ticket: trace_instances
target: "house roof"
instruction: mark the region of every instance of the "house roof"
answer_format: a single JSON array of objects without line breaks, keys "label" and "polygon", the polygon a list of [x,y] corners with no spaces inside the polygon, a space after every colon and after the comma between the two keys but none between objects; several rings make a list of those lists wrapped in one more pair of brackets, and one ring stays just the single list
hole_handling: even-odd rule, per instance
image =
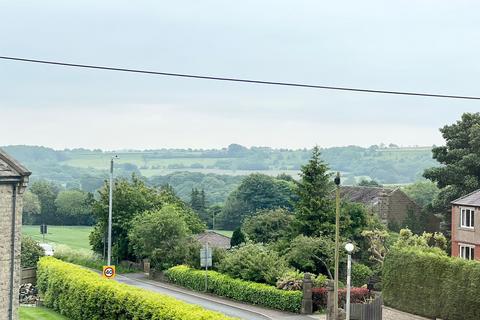
[{"label": "house roof", "polygon": [[480,189],[477,190],[472,192],[455,200],[451,202],[451,204],[460,205],[465,205],[476,206],[480,207]]},{"label": "house roof", "polygon": [[0,180],[18,180],[30,176],[31,172],[28,170],[16,160],[9,155],[4,151],[0,148]]},{"label": "house roof", "polygon": [[195,236],[198,241],[203,245],[204,245],[208,242],[209,246],[217,248],[223,248],[228,249],[231,247],[230,242],[230,237],[225,236],[214,231],[209,230],[205,232]]},{"label": "house roof", "polygon": [[391,194],[395,190],[393,189],[378,187],[354,186],[344,186],[340,188],[340,194],[342,199],[345,199],[351,202],[362,203],[368,205],[376,204],[381,196],[386,194],[387,195]]}]

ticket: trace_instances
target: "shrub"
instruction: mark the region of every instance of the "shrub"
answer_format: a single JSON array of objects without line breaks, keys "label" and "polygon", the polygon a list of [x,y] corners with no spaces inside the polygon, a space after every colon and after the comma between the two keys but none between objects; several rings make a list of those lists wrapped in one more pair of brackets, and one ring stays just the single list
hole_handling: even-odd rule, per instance
[{"label": "shrub", "polygon": [[[326,309],[327,305],[327,297],[328,293],[327,288],[313,288],[312,291],[312,296],[314,311]],[[365,303],[372,296],[367,288],[351,288],[350,299],[351,303]],[[340,305],[344,305],[346,302],[346,289],[339,289],[339,299]]]},{"label": "shrub", "polygon": [[383,272],[383,295],[385,304],[401,310],[430,318],[439,318],[453,320],[467,320],[480,319],[480,308],[476,307],[480,304],[480,263],[447,256],[437,249],[406,248],[390,251],[385,260]]},{"label": "shrub", "polygon": [[44,256],[44,250],[39,246],[37,242],[30,237],[23,235],[21,243],[21,267],[24,268],[35,267],[40,257]]},{"label": "shrub", "polygon": [[276,252],[260,244],[247,243],[231,250],[227,252],[224,258],[220,263],[218,268],[220,272],[225,273],[235,278],[238,278],[249,281],[268,283],[269,284],[274,285],[279,277],[288,270],[287,262]]},{"label": "shrub", "polygon": [[373,275],[373,271],[367,266],[363,264],[359,263],[353,263],[352,266],[351,274],[352,286],[356,287],[360,287],[368,283],[369,279]]},{"label": "shrub", "polygon": [[[291,291],[281,290],[269,285],[231,278],[230,276],[213,271],[208,271],[208,292],[221,296],[249,303],[286,311],[295,312],[299,312],[301,306],[302,296],[302,291]],[[165,274],[169,280],[176,284],[198,291],[204,291],[205,287],[205,271],[192,269],[186,266],[177,266],[167,270]]]},{"label": "shrub", "polygon": [[[289,270],[282,275],[277,281],[276,286],[278,289],[287,290],[302,290],[303,285],[304,273],[297,270]],[[314,287],[322,287],[326,284],[327,278],[326,276],[321,274],[317,276],[311,273],[311,277]]]},{"label": "shrub", "polygon": [[267,243],[274,242],[283,237],[290,232],[294,216],[293,214],[284,209],[273,209],[259,212],[255,215],[246,218],[242,226],[242,230],[247,234],[249,239],[258,243]]},{"label": "shrub", "polygon": [[109,280],[103,279],[97,274],[72,264],[66,263],[51,257],[47,257],[40,260],[37,275],[37,285],[44,298],[45,306],[53,309],[73,320],[96,319],[114,320],[119,319],[162,319],[175,320],[179,319],[192,320],[223,320],[232,319],[218,313],[206,310],[198,306],[188,304],[167,296],[151,292]]}]

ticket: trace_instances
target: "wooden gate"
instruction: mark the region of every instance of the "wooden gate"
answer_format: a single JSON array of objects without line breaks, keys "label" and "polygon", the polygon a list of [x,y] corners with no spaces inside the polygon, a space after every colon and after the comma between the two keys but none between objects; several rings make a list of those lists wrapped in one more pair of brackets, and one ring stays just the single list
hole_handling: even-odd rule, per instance
[{"label": "wooden gate", "polygon": [[377,296],[371,303],[365,304],[350,304],[351,320],[382,320],[382,309],[383,301],[381,296]]}]

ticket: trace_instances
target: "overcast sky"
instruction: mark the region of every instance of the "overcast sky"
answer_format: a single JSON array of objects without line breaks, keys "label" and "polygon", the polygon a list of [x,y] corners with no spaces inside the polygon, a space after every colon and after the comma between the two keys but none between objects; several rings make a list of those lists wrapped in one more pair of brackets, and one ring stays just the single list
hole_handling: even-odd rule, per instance
[{"label": "overcast sky", "polygon": [[[480,96],[479,82],[480,68],[480,2],[452,0],[370,1],[269,0],[115,1],[0,1],[0,55],[185,73],[328,85]],[[202,148],[221,147],[234,142],[249,146],[296,147],[355,145],[366,146],[382,142],[403,145],[430,145],[444,143],[437,128],[456,121],[462,113],[480,111],[480,102],[339,92],[206,81],[78,69],[0,61],[0,144],[32,144],[60,148],[86,147],[104,149],[182,147]]]}]

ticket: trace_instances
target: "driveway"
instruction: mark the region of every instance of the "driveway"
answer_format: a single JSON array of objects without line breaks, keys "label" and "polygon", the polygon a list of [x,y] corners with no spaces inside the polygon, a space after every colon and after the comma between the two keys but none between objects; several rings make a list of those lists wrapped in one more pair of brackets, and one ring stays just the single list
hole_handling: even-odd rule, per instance
[{"label": "driveway", "polygon": [[192,291],[179,287],[148,279],[145,274],[140,274],[136,273],[132,274],[117,275],[115,279],[119,282],[155,292],[167,295],[188,303],[198,305],[210,310],[216,311],[232,317],[249,320],[263,320],[267,319],[290,320],[301,320],[324,319],[323,315],[309,316],[283,312],[250,305],[226,299],[211,295]]}]

